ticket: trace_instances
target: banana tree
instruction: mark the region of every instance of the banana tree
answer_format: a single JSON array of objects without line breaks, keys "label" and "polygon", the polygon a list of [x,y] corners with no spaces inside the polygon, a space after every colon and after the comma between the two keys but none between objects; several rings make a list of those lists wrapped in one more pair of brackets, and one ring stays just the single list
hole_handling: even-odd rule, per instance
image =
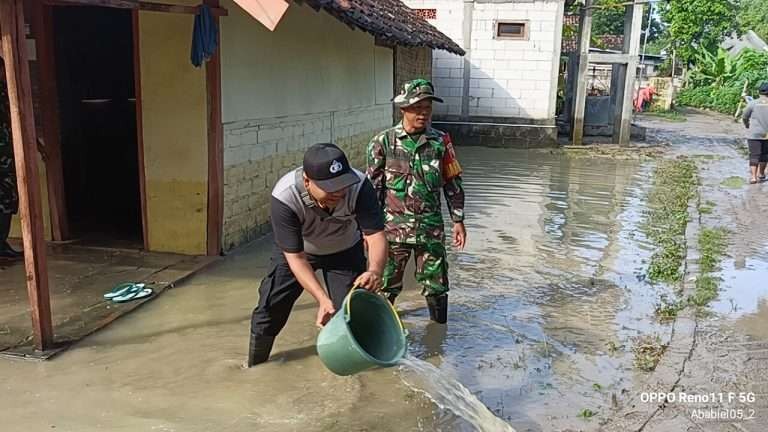
[{"label": "banana tree", "polygon": [[691,72],[691,78],[696,85],[708,85],[719,86],[734,79],[738,74],[739,65],[738,58],[735,59],[725,50],[720,47],[715,55],[706,50],[701,50],[696,55],[695,67]]}]

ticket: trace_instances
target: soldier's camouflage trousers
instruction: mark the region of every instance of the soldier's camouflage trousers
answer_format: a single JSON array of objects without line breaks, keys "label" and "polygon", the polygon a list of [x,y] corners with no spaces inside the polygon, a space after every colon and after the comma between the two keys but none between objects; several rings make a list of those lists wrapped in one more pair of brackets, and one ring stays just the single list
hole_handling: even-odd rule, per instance
[{"label": "soldier's camouflage trousers", "polygon": [[384,293],[397,295],[403,290],[403,277],[406,265],[412,253],[415,257],[415,278],[421,287],[423,296],[434,296],[444,294],[449,290],[448,277],[448,267],[445,247],[443,241],[431,240],[425,243],[411,244],[389,242],[389,255],[383,278]]}]

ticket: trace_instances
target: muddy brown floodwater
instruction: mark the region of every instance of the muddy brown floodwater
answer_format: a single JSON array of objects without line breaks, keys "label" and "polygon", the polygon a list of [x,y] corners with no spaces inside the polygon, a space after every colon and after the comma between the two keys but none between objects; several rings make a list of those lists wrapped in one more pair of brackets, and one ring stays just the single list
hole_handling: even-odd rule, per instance
[{"label": "muddy brown floodwater", "polygon": [[[654,306],[666,287],[647,284],[642,276],[651,250],[639,227],[642,222],[653,162],[620,161],[598,158],[572,158],[558,152],[542,151],[532,152],[474,148],[462,152],[468,200],[470,248],[451,257],[451,320],[447,330],[427,323],[423,309],[405,316],[411,330],[413,354],[430,360],[473,391],[492,410],[519,430],[593,429],[598,422],[578,416],[586,409],[596,413],[607,411],[612,395],[632,388],[636,373],[632,368],[631,337],[655,332],[663,337],[670,329],[653,321]],[[447,411],[437,418],[442,430],[451,430],[453,415]],[[420,306],[420,298],[400,307]]]},{"label": "muddy brown floodwater", "polygon": [[[647,283],[643,276],[652,249],[640,229],[655,162],[570,157],[559,151],[525,151],[462,147],[460,154],[465,170],[469,243],[464,252],[451,251],[450,319],[448,326],[429,324],[424,301],[411,283],[397,305],[409,330],[410,356],[437,367],[405,367],[373,371],[346,378],[335,377],[323,368],[315,353],[314,305],[305,294],[297,305],[288,325],[277,341],[271,362],[250,370],[243,369],[250,311],[257,301],[257,286],[266,269],[269,241],[257,242],[80,343],[50,363],[0,361],[0,400],[5,430],[14,431],[378,431],[459,431],[486,430],[487,413],[472,415],[451,410],[451,402],[428,395],[441,376],[457,382],[517,431],[598,430],[600,416],[609,413],[612,399],[637,389],[644,376],[632,366],[631,341],[634,336],[656,333],[666,340],[671,328],[653,320],[654,306],[669,287]],[[741,313],[738,325],[765,337],[765,328],[748,320],[751,312],[766,314],[766,303],[737,299]],[[762,266],[748,259],[732,266]]]}]

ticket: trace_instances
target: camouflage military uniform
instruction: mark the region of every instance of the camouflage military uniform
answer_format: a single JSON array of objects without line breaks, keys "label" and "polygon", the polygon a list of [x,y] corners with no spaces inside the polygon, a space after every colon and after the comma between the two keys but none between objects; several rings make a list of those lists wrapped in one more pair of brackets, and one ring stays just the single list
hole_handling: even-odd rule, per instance
[{"label": "camouflage military uniform", "polygon": [[16,179],[10,128],[10,115],[8,103],[8,97],[4,80],[0,80],[0,215],[15,214],[18,210],[18,195],[16,185]]},{"label": "camouflage military uniform", "polygon": [[437,296],[448,292],[448,285],[444,227],[441,209],[441,188],[445,195],[453,222],[462,222],[464,218],[464,194],[461,177],[461,167],[457,162],[449,134],[430,128],[415,136],[408,136],[401,123],[377,135],[369,144],[367,157],[368,167],[367,174],[376,190],[385,213],[386,232],[390,245],[389,259],[384,274],[384,292],[396,295],[402,290],[402,280],[405,266],[412,252],[415,256],[416,266],[416,279],[422,287],[422,295]]}]

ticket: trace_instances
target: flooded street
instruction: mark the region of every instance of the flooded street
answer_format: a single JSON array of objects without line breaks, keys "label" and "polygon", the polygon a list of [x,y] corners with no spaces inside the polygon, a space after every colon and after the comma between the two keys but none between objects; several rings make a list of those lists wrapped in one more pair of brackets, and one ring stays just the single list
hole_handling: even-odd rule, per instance
[{"label": "flooded street", "polygon": [[[490,409],[520,430],[553,430],[596,427],[598,423],[578,417],[582,410],[605,411],[610,404],[610,395],[634,386],[630,337],[653,332],[663,336],[669,329],[651,322],[654,307],[665,287],[651,285],[643,281],[644,263],[652,252],[640,229],[652,162],[617,161],[608,159],[571,157],[560,152],[535,152],[472,148],[463,152],[468,200],[470,247],[452,259],[451,321],[443,336],[440,326],[427,324],[422,310],[406,317],[416,355],[427,358],[472,390]],[[413,307],[420,306],[420,300],[413,298]],[[400,306],[407,310],[411,303]]]},{"label": "flooded street", "polygon": [[[409,331],[409,359],[399,368],[377,370],[346,378],[336,377],[323,367],[315,353],[314,303],[304,294],[277,343],[270,363],[244,370],[250,313],[257,301],[257,285],[267,268],[270,239],[256,242],[78,344],[51,362],[0,361],[0,403],[8,431],[393,431],[499,431],[508,425],[516,431],[598,431],[628,406],[626,401],[648,390],[650,376],[633,367],[633,337],[657,334],[666,344],[673,335],[673,324],[659,324],[653,313],[662,295],[671,295],[673,287],[647,282],[645,275],[653,248],[641,229],[656,161],[574,156],[560,150],[530,151],[465,147],[458,150],[465,172],[469,242],[465,252],[450,251],[451,288],[448,326],[429,324],[425,303],[410,277],[397,305]],[[709,118],[693,118],[689,124],[655,124],[658,140],[673,143],[673,152],[699,156],[702,200],[715,203],[713,212],[701,215],[701,225],[722,225],[730,230],[728,253],[721,266],[721,295],[711,306],[712,313],[697,323],[698,341],[693,356],[681,375],[686,391],[727,391],[731,388],[752,389],[765,407],[768,353],[768,226],[764,222],[768,209],[768,184],[732,189],[721,187],[722,178],[744,175],[746,163],[726,131],[696,138],[689,131],[718,125]],[[659,415],[644,430],[657,431],[687,430]],[[765,431],[768,412],[763,411],[759,420],[743,424],[742,430]]]},{"label": "flooded street", "polygon": [[[636,416],[624,409],[628,423],[618,419],[606,431],[636,430],[636,425],[642,424],[646,431],[704,430],[714,432],[762,432],[768,428],[768,259],[768,227],[765,223],[768,206],[768,184],[748,185],[745,181],[748,171],[742,125],[718,114],[689,111],[686,123],[672,123],[643,119],[655,140],[671,144],[671,155],[685,155],[696,161],[699,167],[699,209],[696,222],[702,228],[724,228],[728,231],[726,253],[714,275],[720,283],[718,296],[705,311],[682,323],[680,340],[672,343],[672,348],[683,352],[685,358],[673,367],[678,369],[674,375],[655,374],[656,383],[665,383],[668,390],[698,395],[713,394],[753,396],[751,400],[720,403],[670,404],[651,415]],[[730,410],[725,419],[693,419],[693,414],[702,410]],[[689,262],[696,264],[699,252],[689,247]]]}]

